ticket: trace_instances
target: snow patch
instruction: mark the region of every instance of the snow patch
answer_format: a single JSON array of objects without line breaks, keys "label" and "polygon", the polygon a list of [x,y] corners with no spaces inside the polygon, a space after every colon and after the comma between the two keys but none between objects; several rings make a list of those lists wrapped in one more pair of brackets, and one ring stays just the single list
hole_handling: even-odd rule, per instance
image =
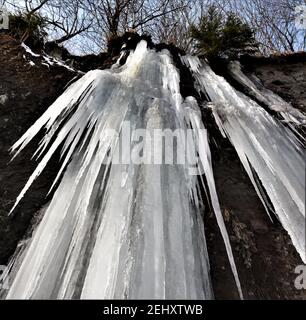
[{"label": "snow patch", "polygon": [[[23,43],[21,45],[25,50],[28,53],[34,57],[39,57],[43,58],[45,62],[41,62],[42,65],[51,66],[57,65],[65,68],[69,70],[70,71],[76,72],[77,70],[67,65],[62,61],[46,54],[41,55],[39,54],[34,53],[28,46]],[[29,63],[32,66],[36,65],[35,64],[34,62],[30,60]],[[25,55],[23,55],[23,57],[26,61],[27,60]],[[83,72],[77,71],[81,73]]]},{"label": "snow patch", "polygon": [[21,45],[25,50],[25,51],[34,57],[40,57],[40,55],[33,52],[28,46],[23,43]]},{"label": "snow patch", "polygon": [[7,101],[8,99],[8,97],[5,93],[4,95],[0,95],[0,104],[4,105]]}]

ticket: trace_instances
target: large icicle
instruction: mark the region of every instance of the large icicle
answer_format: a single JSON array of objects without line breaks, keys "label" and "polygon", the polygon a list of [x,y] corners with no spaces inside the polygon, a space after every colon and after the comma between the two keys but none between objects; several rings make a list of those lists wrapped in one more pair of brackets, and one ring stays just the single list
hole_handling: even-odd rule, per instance
[{"label": "large icicle", "polygon": [[[6,298],[162,298],[209,299],[213,297],[209,277],[209,264],[198,194],[198,176],[189,174],[189,167],[184,164],[169,165],[165,164],[134,164],[127,161],[131,154],[123,154],[120,164],[116,164],[115,158],[124,149],[122,144],[131,146],[132,155],[139,152],[139,140],[124,136],[125,122],[129,122],[131,130],[143,128],[150,132],[156,129],[181,129],[185,131],[192,126],[197,130],[195,136],[187,141],[188,148],[193,149],[196,138],[201,143],[200,162],[208,183],[210,196],[224,237],[239,290],[242,296],[237,274],[218,202],[213,179],[207,133],[201,122],[197,104],[191,97],[183,101],[179,91],[179,77],[167,51],[157,52],[147,49],[146,41],[141,41],[134,52],[130,54],[125,65],[103,71],[99,70],[91,71],[69,87],[66,91],[24,135],[13,147],[13,151],[20,152],[41,129],[45,128],[47,132],[37,151],[39,157],[45,152],[36,169],[18,198],[14,208],[47,164],[55,150],[63,144],[62,154],[63,163],[57,178],[63,173],[63,177],[31,242]],[[144,139],[144,146],[150,143],[150,139]],[[179,144],[185,142],[179,137]]]},{"label": "large icicle", "polygon": [[[274,206],[275,212],[283,226],[288,232],[303,261],[306,262],[305,251],[305,167],[303,146],[293,133],[280,122],[275,119],[254,101],[234,89],[224,78],[217,76],[205,62],[201,63],[199,59],[194,57],[183,57],[183,61],[191,67],[198,82],[208,95],[212,102],[211,106],[217,124],[221,132],[229,137],[256,189],[259,193],[252,171],[254,169]],[[285,110],[283,105],[279,105],[282,116],[298,115],[289,108]],[[276,101],[274,95],[270,97],[267,91],[263,97],[258,91],[257,96],[268,101]]]}]

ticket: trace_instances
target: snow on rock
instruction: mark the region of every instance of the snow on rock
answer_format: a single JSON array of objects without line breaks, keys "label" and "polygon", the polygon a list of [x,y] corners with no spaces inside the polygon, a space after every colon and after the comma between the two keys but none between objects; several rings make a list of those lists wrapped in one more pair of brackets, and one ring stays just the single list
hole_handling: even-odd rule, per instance
[{"label": "snow on rock", "polygon": [[31,55],[31,56],[36,57],[40,57],[40,55],[33,52],[28,46],[23,43],[21,45],[25,50],[25,51]]},{"label": "snow on rock", "polygon": [[[62,61],[56,58],[50,56],[46,54],[44,54],[43,53],[42,58],[46,61],[41,63],[48,66],[53,66],[55,65],[63,67],[71,71],[78,71],[73,68],[69,66]],[[77,72],[81,73],[83,72],[79,71]]]},{"label": "snow on rock", "polygon": [[4,105],[7,101],[8,100],[8,96],[5,94],[1,95],[0,96],[0,104]]},{"label": "snow on rock", "polygon": [[[41,58],[45,61],[40,63],[48,67],[48,68],[55,65],[63,67],[71,71],[76,72],[77,70],[67,65],[62,61],[56,58],[50,56],[46,54],[42,54],[42,55],[34,53],[28,46],[23,43],[21,45],[25,50],[25,51],[33,57],[37,58]],[[35,64],[33,61],[29,60],[29,64],[32,66],[36,65]],[[27,59],[25,55],[24,54],[23,56],[26,61]],[[77,71],[80,73],[83,73],[79,71]]]}]

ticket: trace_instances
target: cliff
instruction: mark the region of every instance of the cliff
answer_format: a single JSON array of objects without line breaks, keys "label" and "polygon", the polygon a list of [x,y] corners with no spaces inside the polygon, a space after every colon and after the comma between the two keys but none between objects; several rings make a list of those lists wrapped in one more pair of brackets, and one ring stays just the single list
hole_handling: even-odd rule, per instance
[{"label": "cliff", "polygon": [[[34,169],[35,163],[31,158],[39,141],[37,137],[12,163],[9,149],[18,139],[42,114],[46,109],[65,89],[68,84],[90,69],[108,67],[115,62],[120,52],[122,42],[118,41],[112,45],[107,53],[98,56],[76,57],[69,56],[67,65],[45,54],[36,55],[28,48],[20,45],[12,38],[0,33],[0,201],[0,264],[6,264],[14,252],[19,241],[30,236],[32,226],[40,217],[38,212],[52,196],[45,197],[58,170],[58,155],[56,155],[49,166],[35,183],[12,215],[8,214],[17,196]],[[216,185],[222,209],[229,233],[244,293],[246,299],[304,299],[306,294],[293,288],[294,268],[301,263],[300,259],[293,246],[289,237],[278,222],[271,223],[246,173],[243,168],[233,147],[213,128],[215,125],[209,114],[205,114],[207,124],[212,127],[213,140],[217,141],[218,147],[211,145]],[[241,63],[248,77],[255,77],[265,87],[273,91],[297,108],[306,111],[306,98],[305,91],[306,79],[305,70],[306,54],[301,54],[272,58],[242,58]],[[238,297],[221,236],[214,217],[206,211],[206,233],[211,263],[211,273],[216,299],[234,299]],[[174,48],[159,45],[158,49],[168,48],[172,53],[180,70],[182,91],[186,96],[194,92],[191,75],[175,59],[180,52]],[[226,66],[221,64],[213,68],[220,74],[229,78]],[[137,36],[131,46],[138,41]],[[219,147],[224,152],[218,153]]]}]

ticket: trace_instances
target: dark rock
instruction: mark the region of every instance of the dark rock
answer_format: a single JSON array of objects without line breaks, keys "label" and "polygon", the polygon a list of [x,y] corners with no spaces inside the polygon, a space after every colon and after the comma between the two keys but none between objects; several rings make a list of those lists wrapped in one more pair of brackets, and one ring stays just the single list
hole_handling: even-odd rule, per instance
[{"label": "dark rock", "polygon": [[[76,76],[76,72],[70,71],[64,67],[56,66],[48,68],[40,63],[44,61],[39,57],[33,57],[29,54],[13,38],[3,33],[0,37],[0,95],[7,95],[8,97],[5,103],[0,105],[0,206],[0,264],[6,264],[9,258],[13,253],[18,242],[22,238],[30,224],[33,214],[47,202],[46,195],[56,173],[57,165],[56,161],[50,163],[50,165],[29,191],[20,205],[12,215],[7,216],[18,194],[35,168],[35,161],[31,161],[31,157],[37,146],[38,139],[25,149],[13,162],[8,165],[11,159],[9,149],[52,103],[63,91],[67,82]],[[31,67],[26,59],[35,60],[35,66]]]}]

